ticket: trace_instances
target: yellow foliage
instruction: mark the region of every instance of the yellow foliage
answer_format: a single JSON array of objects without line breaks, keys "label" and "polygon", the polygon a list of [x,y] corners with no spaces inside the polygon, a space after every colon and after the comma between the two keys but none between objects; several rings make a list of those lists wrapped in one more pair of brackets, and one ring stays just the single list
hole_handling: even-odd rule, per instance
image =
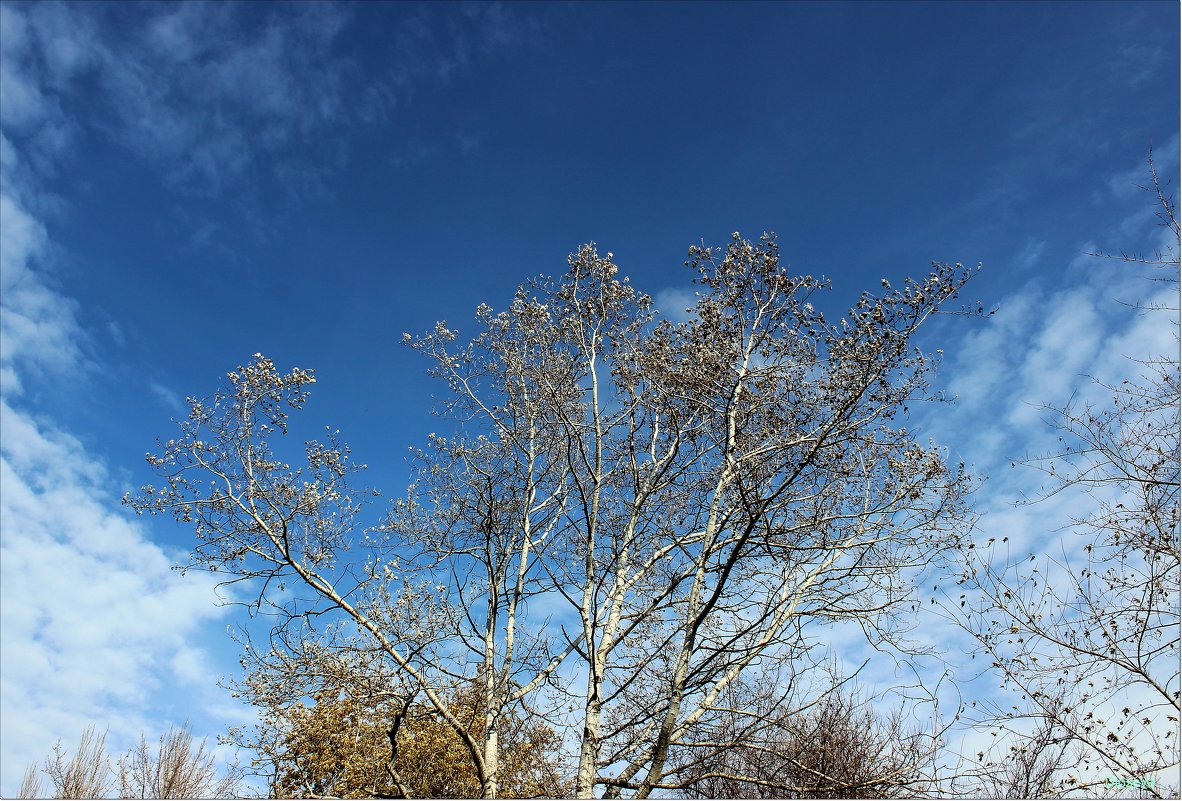
[{"label": "yellow foliage", "polygon": [[[287,710],[287,729],[273,758],[277,767],[271,792],[280,797],[318,795],[351,798],[399,795],[390,771],[391,748],[388,733],[399,709],[398,701],[361,702],[344,695],[323,694],[310,706],[291,705]],[[422,704],[415,704],[407,714],[397,734],[398,752],[394,766],[411,796],[434,798],[479,798],[481,789],[473,762],[458,733]],[[562,788],[558,735],[545,723],[514,712],[502,716],[498,730],[500,740],[498,776],[501,796],[524,798],[556,795]],[[450,700],[469,721],[468,730],[480,742],[484,719],[476,713],[478,694],[474,687],[455,692]]]}]

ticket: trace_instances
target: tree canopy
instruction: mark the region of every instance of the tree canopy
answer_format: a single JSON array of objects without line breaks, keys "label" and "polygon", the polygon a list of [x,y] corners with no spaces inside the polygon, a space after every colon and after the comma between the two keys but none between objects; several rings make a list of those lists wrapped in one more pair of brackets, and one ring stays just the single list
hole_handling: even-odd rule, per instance
[{"label": "tree canopy", "polygon": [[[912,342],[921,326],[957,296],[972,270],[937,264],[926,278],[862,295],[845,316],[831,321],[816,304],[827,282],[786,272],[772,234],[751,243],[736,234],[726,248],[691,247],[687,263],[701,291],[685,322],[666,321],[592,244],[570,255],[566,277],[523,284],[507,310],[477,309],[477,334],[466,343],[445,323],[408,343],[429,357],[448,391],[440,410],[457,427],[415,453],[416,480],[381,525],[367,529],[359,522],[368,491],[355,486],[360,466],[336,433],[305,444],[303,464],[292,465],[276,446],[316,380],[311,370],[280,371],[262,355],[228,375],[224,388],[206,400],[192,400],[189,417],[149,460],[163,482],[127,499],[140,512],[169,513],[196,530],[192,566],[214,570],[252,589],[249,604],[273,623],[264,647],[245,641],[249,699],[260,700],[317,754],[331,755],[341,735],[324,728],[331,720],[377,743],[381,719],[401,721],[388,774],[394,792],[411,794],[416,745],[450,730],[441,760],[468,760],[464,794],[526,790],[506,733],[524,712],[541,720],[524,740],[549,746],[546,731],[562,732],[573,751],[562,778],[579,797],[682,789],[691,779],[679,757],[726,708],[729,689],[787,666],[798,680],[821,674],[825,627],[842,621],[858,626],[876,647],[901,648],[913,578],[933,556],[958,542],[969,477],[904,425],[908,405],[932,398],[926,379],[935,362]],[[310,786],[376,792],[380,773],[367,759],[340,776],[315,768]],[[336,673],[328,695],[314,681],[330,664]],[[737,738],[770,722],[754,719],[732,735]],[[299,785],[299,768],[276,779]]]}]

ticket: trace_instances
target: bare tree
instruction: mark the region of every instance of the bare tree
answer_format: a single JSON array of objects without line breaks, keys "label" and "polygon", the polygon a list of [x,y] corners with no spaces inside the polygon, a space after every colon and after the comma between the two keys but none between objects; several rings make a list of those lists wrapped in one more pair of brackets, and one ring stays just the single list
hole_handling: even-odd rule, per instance
[{"label": "bare tree", "polygon": [[[649,299],[616,277],[616,265],[589,245],[574,255],[560,287],[539,281],[521,290],[508,313],[479,313],[484,331],[464,347],[444,324],[415,345],[432,356],[453,393],[446,408],[470,430],[488,432],[482,463],[456,468],[457,443],[447,442],[424,475],[424,487],[447,483],[446,504],[433,495],[436,509],[494,510],[497,498],[519,498],[506,487],[525,487],[533,503],[513,502],[520,532],[538,531],[539,559],[516,562],[538,593],[570,604],[582,625],[543,653],[565,655],[573,648],[586,684],[571,699],[582,711],[576,794],[588,798],[599,784],[614,793],[679,787],[679,779],[664,776],[669,752],[726,688],[760,659],[801,657],[810,647],[800,636],[802,621],[858,620],[879,637],[887,636],[892,608],[907,595],[906,570],[923,563],[957,517],[966,479],[887,422],[922,395],[928,362],[907,344],[912,333],[968,279],[965,271],[942,266],[927,280],[875,299],[867,295],[841,324],[828,324],[808,300],[825,285],[810,277],[792,278],[781,269],[773,236],[753,245],[736,236],[725,252],[694,248],[690,262],[705,290],[689,324],[654,323]],[[510,482],[499,480],[513,464]]]},{"label": "bare tree", "polygon": [[[148,488],[133,503],[139,511],[173,511],[179,520],[196,524],[198,541],[192,565],[230,574],[227,584],[255,580],[258,593],[247,605],[273,620],[266,647],[257,648],[247,635],[243,663],[250,666],[252,679],[238,691],[266,707],[276,696],[296,700],[304,693],[292,691],[331,667],[346,684],[388,677],[389,681],[373,691],[392,700],[416,695],[449,725],[472,761],[481,794],[497,794],[499,719],[540,685],[562,659],[532,651],[517,662],[515,609],[535,592],[524,580],[521,565],[528,563],[535,533],[509,516],[514,502],[535,503],[530,483],[516,487],[509,476],[475,476],[482,464],[499,464],[481,452],[496,447],[517,455],[512,443],[476,443],[471,451],[433,437],[433,452],[454,461],[451,467],[475,481],[477,496],[470,500],[449,494],[442,469],[435,465],[427,472],[437,479],[435,515],[424,519],[415,496],[396,506],[390,523],[365,533],[357,523],[367,491],[353,491],[348,481],[359,469],[333,434],[326,443],[306,442],[304,467],[293,469],[272,450],[272,435],[287,432],[287,410],[301,408],[315,377],[306,370],[280,375],[269,360],[257,355],[254,362],[229,375],[228,386],[207,402],[194,401],[181,440],[170,440],[151,462],[166,476],[166,487]],[[478,729],[450,698],[477,675],[486,678]],[[524,686],[508,681],[532,666],[539,672]],[[483,592],[489,601],[483,609],[469,602],[471,592]],[[329,612],[339,613],[337,628],[321,625]],[[350,559],[349,549],[361,550],[362,559]],[[473,666],[467,658],[474,650],[480,660]]]},{"label": "bare tree", "polygon": [[[262,355],[229,375],[228,384],[208,401],[194,400],[180,435],[148,459],[165,481],[128,500],[139,512],[169,512],[198,531],[192,566],[214,569],[254,588],[247,605],[272,621],[263,646],[244,636],[251,698],[284,691],[294,700],[328,672],[406,707],[411,696],[450,727],[470,761],[481,796],[494,797],[501,787],[501,719],[524,710],[577,731],[576,795],[648,793],[685,785],[670,757],[733,684],[765,662],[805,665],[821,641],[817,625],[847,620],[883,646],[905,626],[898,612],[914,574],[932,554],[953,544],[968,480],[895,420],[924,397],[931,361],[910,343],[919,326],[959,292],[970,271],[939,265],[927,279],[861,298],[848,316],[833,324],[809,301],[826,283],[782,270],[774,237],[748,243],[736,235],[724,252],[695,247],[689,260],[703,289],[690,322],[658,322],[650,300],[617,277],[616,265],[589,245],[573,255],[560,285],[541,279],[521,288],[506,312],[477,309],[478,335],[464,345],[445,323],[409,343],[430,357],[450,390],[441,410],[460,430],[415,453],[418,479],[384,524],[366,531],[360,523],[364,491],[352,490],[350,451],[335,439],[306,443],[303,468],[283,449],[288,410],[301,408],[315,377],[304,369],[282,374]],[[481,686],[476,727],[455,693],[475,681]]]},{"label": "bare tree", "polygon": [[684,744],[678,756],[685,779],[684,791],[690,798],[873,798],[912,797],[934,783],[931,762],[940,740],[930,733],[905,730],[901,709],[883,717],[866,699],[840,685],[802,704],[780,704],[778,708],[767,708],[766,700],[747,692],[733,692],[728,712],[694,732],[697,742]]},{"label": "bare tree", "polygon": [[138,745],[118,759],[117,768],[119,797],[127,799],[231,798],[238,788],[240,776],[237,767],[233,766],[220,776],[213,753],[206,751],[206,741],[195,743],[190,725],[186,723],[179,728],[173,727],[160,737],[154,753],[143,734]]},{"label": "bare tree", "polygon": [[[1048,409],[1049,421],[1059,435],[1060,449],[1024,462],[1047,478],[1043,490],[1026,504],[1069,493],[1080,513],[1066,531],[1079,536],[1078,546],[1064,538],[1062,556],[1039,561],[1032,555],[1006,561],[992,549],[973,550],[961,582],[982,592],[985,602],[964,624],[991,657],[1005,684],[1014,688],[1030,706],[1001,712],[994,722],[1013,730],[1020,742],[1025,735],[1009,724],[1032,717],[1038,722],[1035,738],[1054,736],[1063,770],[1053,783],[1044,769],[1050,762],[1032,763],[1028,789],[1050,793],[1052,787],[1099,786],[1114,776],[1123,781],[1148,780],[1143,788],[1152,794],[1167,792],[1151,778],[1179,764],[1179,498],[1179,365],[1176,345],[1173,352],[1130,360],[1129,377],[1112,384],[1095,384],[1104,402],[1071,403],[1059,409]],[[1179,220],[1151,164],[1154,197],[1173,245],[1151,256],[1123,254],[1107,257],[1153,270],[1152,279],[1177,285],[1179,277]],[[1141,313],[1173,315],[1177,337],[1177,308],[1167,304],[1139,304]],[[1069,743],[1078,747],[1070,760],[1061,751]]]},{"label": "bare tree", "polygon": [[[44,772],[50,779],[48,797],[69,799],[120,798],[126,799],[145,798],[231,798],[239,787],[240,772],[233,765],[220,776],[213,754],[207,752],[205,740],[195,744],[188,723],[179,728],[172,727],[162,736],[154,754],[142,734],[139,745],[131,749],[113,765],[105,749],[106,734],[96,735],[93,725],[84,730],[77,750],[68,756],[59,741],[44,763]],[[35,766],[30,766],[24,778],[18,798],[42,798],[45,790],[38,778]]]},{"label": "bare tree", "polygon": [[70,799],[103,798],[109,797],[113,790],[113,778],[109,761],[105,751],[106,732],[97,736],[93,726],[89,726],[83,731],[77,750],[67,757],[60,741],[54,747],[53,754],[45,759],[44,772],[48,775],[52,788],[51,795],[56,798]]}]

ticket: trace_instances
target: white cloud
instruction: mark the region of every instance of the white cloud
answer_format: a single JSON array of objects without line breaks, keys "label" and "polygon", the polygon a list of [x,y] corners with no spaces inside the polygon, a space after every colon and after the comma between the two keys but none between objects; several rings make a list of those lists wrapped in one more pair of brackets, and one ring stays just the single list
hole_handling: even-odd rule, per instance
[{"label": "white cloud", "polygon": [[[385,122],[396,107],[411,103],[416,92],[432,91],[483,59],[538,38],[540,32],[533,16],[493,2],[446,9],[420,8],[407,14],[390,30],[390,65],[383,74],[363,74],[353,54],[341,48],[341,35],[352,15],[345,5],[308,3],[244,13],[241,6],[228,3],[181,3],[146,7],[132,17],[119,14],[117,6],[45,2],[4,6],[0,76],[5,98],[0,117],[10,137],[19,137],[30,161],[49,171],[84,128],[105,134],[111,141],[159,169],[171,188],[199,195],[216,195],[232,187],[254,186],[265,162],[273,166],[279,185],[303,198],[302,189],[317,197],[326,194],[321,181],[291,180],[316,168],[295,155],[295,146],[316,145],[317,163],[340,161],[344,137],[331,134],[337,127],[358,121],[369,124]],[[464,129],[448,139],[449,147],[465,152],[480,133]],[[65,112],[85,103],[86,117],[74,119]],[[403,146],[396,140],[389,145],[395,153]]]},{"label": "white cloud", "polygon": [[693,310],[697,303],[697,299],[693,290],[685,287],[674,287],[663,289],[657,292],[654,298],[654,305],[659,310],[662,317],[675,323],[686,322],[694,318]]},{"label": "white cloud", "polygon": [[[159,169],[172,187],[201,194],[221,192],[288,144],[322,139],[326,126],[342,120],[346,60],[331,51],[347,16],[338,6],[301,5],[282,14],[263,12],[257,25],[246,25],[240,8],[226,4],[160,6],[129,24],[105,5],[0,5],[0,78],[4,99],[0,124],[0,432],[0,719],[0,793],[12,794],[27,765],[42,758],[59,738],[71,746],[87,724],[109,729],[108,744],[113,751],[128,747],[143,730],[151,737],[189,717],[200,736],[249,715],[215,686],[214,646],[224,643],[210,575],[173,573],[170,556],[117,503],[105,465],[57,423],[20,404],[31,381],[48,390],[77,385],[77,371],[87,369],[87,334],[79,324],[76,301],[60,288],[51,271],[55,251],[50,214],[63,203],[44,191],[44,179],[68,165],[78,131],[97,131]],[[174,391],[151,380],[146,389],[175,411],[184,411]],[[280,157],[276,169],[299,170],[302,166]]]},{"label": "white cloud", "polygon": [[1067,393],[1078,386],[1081,378],[1095,358],[1100,345],[1103,326],[1096,307],[1099,299],[1083,288],[1056,293],[1048,298],[1046,307],[1038,309],[1034,330],[1029,337],[1021,341],[1001,345],[1020,360],[1010,377],[1006,421],[1016,427],[1038,424],[1043,416],[1042,406],[1049,404],[1058,406],[1068,399]]},{"label": "white cloud", "polygon": [[183,692],[196,699],[212,691],[212,672],[198,643],[205,623],[219,616],[209,576],[181,577],[170,569],[173,560],[121,511],[105,489],[110,484],[104,467],[89,455],[75,438],[0,400],[0,525],[4,534],[0,550],[0,630],[4,645],[0,650],[0,743],[0,775],[8,793],[28,762],[42,757],[59,737],[71,741],[89,723],[110,727],[112,744],[130,742],[144,726],[161,729],[160,700]]},{"label": "white cloud", "polygon": [[965,412],[980,413],[1010,386],[1009,376],[1015,368],[1014,361],[1018,358],[1032,322],[1036,317],[1036,302],[1037,286],[1032,283],[1019,292],[1000,303],[994,316],[979,330],[965,335],[941,377],[958,403],[957,408]]},{"label": "white cloud", "polygon": [[1167,285],[1148,283],[1137,269],[1081,255],[1069,267],[1064,288],[1049,289],[1040,281],[1032,281],[998,303],[998,311],[952,348],[938,378],[958,400],[952,408],[939,408],[929,421],[937,438],[963,457],[992,474],[1011,460],[1052,445],[1055,437],[1043,422],[1046,406],[1060,406],[1073,397],[1082,400],[1095,393],[1095,380],[1120,380],[1136,367],[1128,361],[1172,352],[1177,317],[1164,313],[1139,313],[1129,306],[1138,300],[1161,304],[1177,296]]},{"label": "white cloud", "polygon": [[208,576],[182,578],[170,569],[172,560],[123,512],[107,489],[111,483],[105,469],[73,436],[15,404],[20,395],[21,377],[37,370],[51,383],[79,366],[82,332],[74,316],[75,303],[49,285],[40,267],[49,246],[46,228],[19,204],[7,183],[0,198],[4,224],[0,238],[0,273],[3,277],[0,312],[3,336],[0,389],[0,633],[0,790],[10,795],[28,763],[41,759],[59,738],[71,743],[89,723],[110,728],[109,745],[125,749],[142,730],[161,731],[172,721],[168,708],[174,697],[188,699],[191,708],[175,717],[191,716],[202,727],[200,701],[214,695],[213,676],[198,637],[205,623],[220,615]]},{"label": "white cloud", "polygon": [[9,5],[0,6],[0,30],[2,34],[0,54],[0,83],[4,90],[4,101],[0,116],[6,126],[26,130],[40,120],[45,115],[45,100],[39,91],[12,62],[27,50],[23,17]]}]

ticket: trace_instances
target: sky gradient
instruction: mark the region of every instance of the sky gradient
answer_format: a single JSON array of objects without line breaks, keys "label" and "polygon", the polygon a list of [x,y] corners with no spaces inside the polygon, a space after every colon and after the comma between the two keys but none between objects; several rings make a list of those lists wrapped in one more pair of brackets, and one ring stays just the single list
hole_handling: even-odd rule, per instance
[{"label": "sky gradient", "polygon": [[281,368],[315,368],[319,380],[302,425],[339,428],[387,497],[405,489],[407,449],[436,427],[426,363],[399,341],[445,320],[466,333],[478,302],[502,307],[527,277],[564,272],[566,255],[588,240],[614,253],[623,273],[672,314],[692,290],[684,263],[688,245],[775,230],[793,270],[832,278],[832,309],[847,308],[862,290],[926,273],[932,260],[984,265],[969,293],[998,312],[987,320],[948,319],[925,336],[947,355],[937,380],[959,402],[921,416],[922,428],[989,479],[978,496],[987,524],[1013,531],[1034,550],[1046,544],[1057,509],[1013,510],[1028,480],[1008,465],[1047,440],[1037,405],[1064,401],[1093,375],[1120,375],[1130,358],[1175,351],[1176,318],[1138,316],[1120,304],[1160,290],[1083,252],[1150,249],[1163,243],[1144,184],[1148,151],[1177,196],[1179,11],[1177,3],[279,4],[0,3],[0,615],[0,793],[13,793],[27,764],[91,723],[109,727],[112,746],[191,718],[199,735],[215,735],[249,714],[211,679],[238,669],[226,627],[239,621],[216,602],[210,578],[168,571],[193,536],[176,525],[130,517],[118,498],[150,478],[142,457],[191,395],[208,395],[226,372],[261,351]]}]

